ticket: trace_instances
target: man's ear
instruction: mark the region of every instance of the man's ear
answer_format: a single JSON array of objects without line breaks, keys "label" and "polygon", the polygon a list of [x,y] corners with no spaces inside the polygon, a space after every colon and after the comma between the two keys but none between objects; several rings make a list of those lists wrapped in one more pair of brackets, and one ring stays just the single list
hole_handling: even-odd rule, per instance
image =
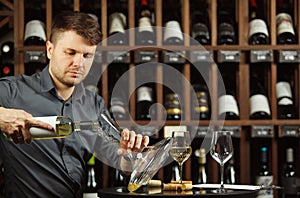
[{"label": "man's ear", "polygon": [[50,59],[51,59],[52,55],[53,48],[53,44],[49,41],[47,41],[46,44],[46,48],[47,58]]}]

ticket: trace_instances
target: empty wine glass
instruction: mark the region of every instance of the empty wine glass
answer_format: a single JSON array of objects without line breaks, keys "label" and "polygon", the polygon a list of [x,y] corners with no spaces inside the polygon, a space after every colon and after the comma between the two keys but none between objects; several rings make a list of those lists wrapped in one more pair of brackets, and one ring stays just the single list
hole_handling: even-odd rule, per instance
[{"label": "empty wine glass", "polygon": [[192,152],[192,149],[190,145],[191,144],[191,140],[190,133],[187,131],[173,131],[172,134],[172,143],[169,152],[170,156],[176,161],[177,161],[179,165],[179,169],[180,175],[179,182],[181,185],[182,181],[182,168],[183,164],[190,156]]},{"label": "empty wine glass", "polygon": [[226,193],[227,191],[224,187],[224,182],[223,178],[224,170],[224,164],[232,157],[233,153],[233,146],[231,138],[231,132],[229,131],[214,131],[212,137],[211,145],[210,149],[210,153],[214,160],[216,160],[220,165],[220,175],[221,173],[220,182],[221,184],[219,189],[216,190],[217,193]]}]

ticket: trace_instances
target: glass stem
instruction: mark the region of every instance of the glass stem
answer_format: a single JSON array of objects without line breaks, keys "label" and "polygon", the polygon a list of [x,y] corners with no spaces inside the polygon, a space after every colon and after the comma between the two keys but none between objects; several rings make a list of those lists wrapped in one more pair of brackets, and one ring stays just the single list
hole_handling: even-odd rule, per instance
[{"label": "glass stem", "polygon": [[223,191],[225,190],[224,185],[224,166],[222,163],[220,166],[220,177],[221,175],[220,179],[221,181],[220,190]]},{"label": "glass stem", "polygon": [[179,163],[179,172],[180,176],[179,180],[179,184],[182,184],[182,167],[183,167],[182,163]]}]

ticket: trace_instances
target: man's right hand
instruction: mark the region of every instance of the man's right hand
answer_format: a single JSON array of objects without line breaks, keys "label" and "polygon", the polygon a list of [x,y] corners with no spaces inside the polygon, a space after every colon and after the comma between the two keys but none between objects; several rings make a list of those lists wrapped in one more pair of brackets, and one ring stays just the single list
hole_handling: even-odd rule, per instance
[{"label": "man's right hand", "polygon": [[30,127],[36,127],[43,128],[49,130],[53,130],[53,127],[47,123],[33,119],[32,115],[28,113],[23,110],[15,109],[10,109],[2,107],[0,107],[0,130],[8,136],[11,137],[15,144],[16,143],[31,143],[32,141],[29,130]]}]

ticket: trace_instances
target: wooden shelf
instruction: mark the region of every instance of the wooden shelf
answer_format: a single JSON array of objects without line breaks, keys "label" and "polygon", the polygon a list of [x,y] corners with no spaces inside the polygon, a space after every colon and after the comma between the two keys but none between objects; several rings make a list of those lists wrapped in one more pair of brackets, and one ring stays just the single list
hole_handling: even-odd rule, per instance
[{"label": "wooden shelf", "polygon": [[[162,51],[181,51],[186,52],[187,59],[190,59],[190,52],[205,50],[211,51],[213,63],[209,67],[209,87],[213,90],[211,95],[212,113],[212,120],[195,120],[191,119],[191,105],[189,93],[190,84],[183,84],[184,106],[184,119],[180,121],[165,121],[164,126],[168,125],[172,126],[181,125],[185,125],[189,127],[200,126],[216,126],[220,125],[229,126],[238,126],[240,129],[240,136],[238,140],[237,154],[238,152],[241,159],[237,159],[239,165],[240,181],[245,184],[253,183],[252,176],[255,172],[251,166],[251,160],[259,160],[258,157],[252,159],[251,150],[252,143],[260,140],[250,137],[252,126],[269,125],[274,128],[274,135],[268,143],[272,152],[272,171],[275,175],[273,184],[278,185],[280,179],[279,170],[282,163],[277,160],[283,159],[285,150],[281,150],[283,138],[281,138],[282,130],[282,126],[300,126],[300,119],[288,120],[281,120],[277,119],[276,85],[278,72],[278,53],[285,50],[300,51],[300,45],[276,45],[276,1],[270,0],[265,0],[268,24],[271,41],[271,45],[248,45],[248,1],[232,0],[236,7],[236,20],[238,24],[238,45],[217,45],[217,8],[219,0],[207,0],[210,23],[211,45],[205,46],[198,46],[190,45],[188,38],[185,38],[184,46],[168,46],[162,45],[163,31],[156,31],[157,45],[153,46],[136,46],[134,43],[134,32],[130,31],[130,39],[129,46],[108,46],[105,39],[100,48],[101,52],[120,51],[133,51],[132,55],[137,51],[145,50]],[[237,98],[240,110],[240,120],[230,120],[222,121],[217,119],[217,93],[218,53],[223,50],[228,51],[239,51],[240,55],[240,60],[233,63],[227,62],[237,67],[237,90],[238,94]],[[259,63],[267,68],[269,74],[264,77],[268,79],[268,93],[272,117],[270,120],[250,120],[249,118],[250,72],[252,64],[249,60],[249,54],[253,51],[259,51],[261,50],[270,50],[273,57],[272,61]],[[24,51],[44,51],[46,47],[40,46],[23,46],[24,28],[24,0],[14,0],[13,6],[4,0],[0,2],[8,5],[12,11],[0,11],[0,15],[13,16],[15,49],[15,75],[24,73]],[[299,62],[289,63],[286,67],[287,70],[291,69],[295,77],[294,88],[295,101],[298,115],[300,114],[300,66]],[[98,0],[102,8],[98,10],[100,17],[101,29],[104,39],[108,37],[108,23],[107,19],[109,0]],[[181,0],[182,25],[182,29],[186,36],[190,34],[190,6],[188,0]],[[105,101],[109,100],[108,80],[109,80],[107,69],[109,63],[102,63],[101,92]],[[156,26],[163,27],[163,0],[154,0]],[[53,7],[53,0],[45,0],[46,10],[46,27],[47,39],[49,37],[52,19]],[[135,28],[135,0],[128,0],[128,28]],[[191,71],[191,66],[189,62],[185,62],[181,66],[180,72],[190,81],[195,74]],[[299,30],[300,24],[300,3],[296,0],[294,0],[294,24]],[[158,58],[157,68],[155,68],[157,74],[156,79],[163,82],[164,74],[164,68],[160,58]],[[164,92],[162,84],[155,87],[156,93],[156,101],[163,104],[163,96]],[[135,119],[135,97],[131,95],[129,103],[131,116]],[[134,92],[135,86],[135,74],[132,70],[130,74],[129,90]],[[163,115],[160,111],[157,116],[157,120],[153,120],[151,124],[160,128]],[[293,137],[293,141],[297,141],[295,152],[299,157],[300,151],[300,138]],[[218,176],[215,164],[211,176],[214,182],[218,182]],[[74,10],[81,10],[80,0],[74,0],[73,5]],[[192,179],[193,175],[190,168],[185,168],[187,179]],[[130,62],[126,63],[130,69],[135,68],[136,64],[131,56]],[[135,121],[135,124],[140,126],[147,125],[148,121]],[[119,121],[120,126],[127,126],[132,123],[128,121]],[[300,173],[300,158],[296,158],[297,169]],[[158,173],[159,177],[163,177],[163,170]],[[198,164],[193,164],[189,161],[188,166],[196,166]],[[300,34],[296,30],[298,39],[300,42]],[[104,187],[108,186],[108,181],[104,181]],[[159,132],[161,137],[163,133],[163,127]],[[107,175],[103,177],[109,179]]]}]

